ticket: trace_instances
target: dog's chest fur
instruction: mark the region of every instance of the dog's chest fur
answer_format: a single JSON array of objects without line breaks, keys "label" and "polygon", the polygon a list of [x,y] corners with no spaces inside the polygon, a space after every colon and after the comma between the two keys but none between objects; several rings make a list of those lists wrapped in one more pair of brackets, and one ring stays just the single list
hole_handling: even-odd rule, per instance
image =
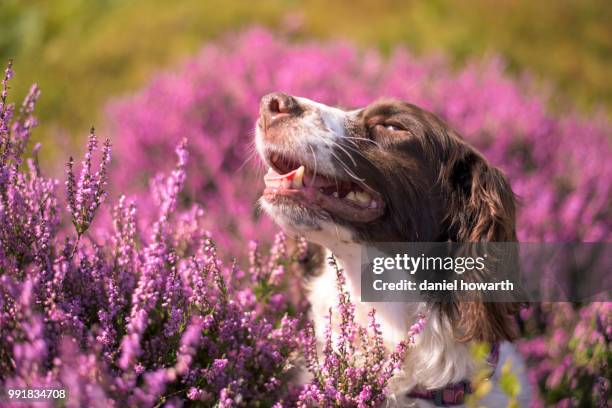
[{"label": "dog's chest fur", "polygon": [[[387,350],[394,350],[400,341],[405,339],[410,327],[418,320],[419,313],[426,313],[427,323],[422,333],[416,337],[416,343],[410,351],[406,363],[403,377],[401,382],[403,387],[411,388],[416,384],[432,388],[441,387],[449,383],[461,381],[471,375],[473,369],[467,345],[454,342],[450,323],[433,311],[426,311],[423,303],[387,302],[361,302],[360,276],[361,272],[361,259],[359,246],[355,244],[337,245],[333,252],[346,278],[346,288],[355,307],[355,317],[358,324],[364,327],[368,327],[368,314],[372,309],[376,309],[376,320],[380,324]],[[308,282],[309,298],[312,307],[311,314],[315,324],[316,333],[322,338],[330,308],[333,314],[337,315],[337,295],[336,270],[326,262],[320,275],[313,278]],[[326,249],[326,259],[333,253]]]}]

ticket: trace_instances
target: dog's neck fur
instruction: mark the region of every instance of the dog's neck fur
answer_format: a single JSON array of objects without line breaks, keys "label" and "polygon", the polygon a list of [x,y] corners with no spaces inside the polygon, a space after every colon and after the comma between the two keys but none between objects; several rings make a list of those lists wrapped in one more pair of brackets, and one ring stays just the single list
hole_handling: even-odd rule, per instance
[{"label": "dog's neck fur", "polygon": [[[326,258],[333,254],[346,277],[346,287],[355,306],[355,316],[358,323],[364,327],[368,325],[368,314],[371,309],[376,309],[376,318],[381,327],[387,349],[393,352],[399,342],[405,339],[411,325],[417,321],[419,313],[425,314],[426,324],[422,333],[415,338],[416,342],[409,351],[401,373],[394,377],[390,386],[391,393],[404,393],[416,386],[432,389],[438,388],[470,378],[476,368],[470,353],[469,345],[454,340],[453,331],[449,321],[434,309],[427,309],[424,303],[386,302],[361,302],[361,245],[342,239],[333,240],[323,240],[326,248]],[[311,279],[308,284],[310,290],[309,295],[316,332],[322,341],[326,321],[325,317],[330,309],[334,310],[337,303],[336,282],[336,270],[326,263],[321,274]]]}]

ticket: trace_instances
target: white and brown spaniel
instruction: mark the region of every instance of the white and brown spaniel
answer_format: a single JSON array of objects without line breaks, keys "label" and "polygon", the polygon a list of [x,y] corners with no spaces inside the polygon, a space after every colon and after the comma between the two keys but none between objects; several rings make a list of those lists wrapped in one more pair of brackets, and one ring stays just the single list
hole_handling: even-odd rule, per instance
[{"label": "white and brown spaniel", "polygon": [[[410,104],[395,100],[380,100],[362,109],[344,110],[282,93],[272,93],[262,98],[256,133],[256,148],[269,169],[265,177],[266,187],[260,203],[265,211],[288,233],[297,234],[333,253],[344,270],[353,299],[360,299],[361,246],[372,242],[515,242],[515,198],[507,179],[455,131],[433,114]],[[516,303],[491,303],[478,301],[434,302],[376,303],[356,302],[356,317],[363,326],[367,325],[368,311],[375,307],[387,347],[392,350],[404,337],[419,314],[426,314],[427,323],[406,360],[402,371],[390,385],[388,405],[409,406],[461,405],[465,394],[470,392],[469,382],[478,367],[470,351],[472,342],[487,342],[493,345],[492,359],[497,361],[497,368],[490,379],[493,383],[492,390],[481,403],[491,407],[505,406],[506,398],[497,383],[502,365],[509,361],[521,384],[519,402],[525,407],[528,403],[530,394],[523,361],[510,341],[516,337],[515,317],[520,305]],[[335,272],[321,262],[319,272],[305,280],[317,333],[322,335],[325,323],[324,316],[335,301]]]}]

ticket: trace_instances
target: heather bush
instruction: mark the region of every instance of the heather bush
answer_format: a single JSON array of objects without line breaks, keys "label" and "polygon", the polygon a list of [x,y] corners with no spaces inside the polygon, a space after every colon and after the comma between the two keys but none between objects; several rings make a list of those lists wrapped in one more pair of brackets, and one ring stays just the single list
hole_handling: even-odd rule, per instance
[{"label": "heather bush", "polygon": [[[610,343],[612,339],[612,302],[593,302],[578,308],[568,303],[544,303],[541,309],[524,310],[526,324],[533,326],[537,324],[544,325],[549,335],[545,336],[533,336],[520,342],[520,349],[532,365],[529,376],[536,389],[545,390],[540,406],[557,404],[564,407],[575,406],[587,406],[606,407],[612,405],[611,381],[612,377],[612,355]],[[538,333],[539,329],[529,326],[527,332]],[[528,316],[537,312],[539,316]]]},{"label": "heather bush", "polygon": [[0,104],[0,328],[0,388],[62,388],[67,390],[66,407],[182,405],[186,401],[197,401],[208,406],[248,406],[251,400],[268,407],[291,391],[285,378],[290,367],[290,355],[296,353],[300,315],[282,292],[299,251],[289,251],[281,234],[270,252],[263,254],[251,243],[249,267],[242,269],[237,263],[225,264],[218,258],[214,242],[202,225],[205,211],[196,204],[177,212],[177,199],[185,181],[187,152],[184,140],[176,148],[177,164],[168,176],[158,175],[151,184],[157,216],[146,232],[138,229],[138,204],[122,195],[112,210],[112,222],[92,234],[89,227],[106,196],[106,171],[111,151],[108,139],[97,158],[98,142],[92,128],[78,175],[72,158],[67,165],[66,202],[72,228],[62,228],[58,181],[42,177],[35,155],[24,164],[22,157],[36,119],[31,115],[39,90],[34,87],[16,116],[13,105],[7,103],[7,83],[13,73],[9,65],[3,80]]},{"label": "heather bush", "polygon": [[389,354],[383,344],[383,335],[375,318],[375,309],[370,310],[368,329],[355,322],[354,305],[351,301],[349,292],[345,288],[346,282],[342,271],[333,257],[329,261],[331,266],[335,269],[338,295],[337,308],[338,318],[337,329],[339,334],[335,337],[332,328],[334,311],[330,308],[324,335],[325,340],[322,351],[323,357],[322,362],[317,352],[314,329],[309,323],[302,333],[302,345],[306,366],[314,379],[301,390],[297,406],[302,407],[323,407],[334,406],[363,408],[380,406],[385,401],[385,390],[393,375],[399,371],[408,351],[408,347],[415,342],[414,337],[421,332],[425,324],[425,318],[421,316],[411,327],[404,340],[398,344],[395,351]]}]

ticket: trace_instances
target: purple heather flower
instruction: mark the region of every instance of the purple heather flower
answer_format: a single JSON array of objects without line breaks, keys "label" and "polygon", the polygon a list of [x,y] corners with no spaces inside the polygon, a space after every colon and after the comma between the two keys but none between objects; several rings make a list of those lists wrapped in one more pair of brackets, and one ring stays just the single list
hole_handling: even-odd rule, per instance
[{"label": "purple heather flower", "polygon": [[92,162],[93,156],[98,144],[93,127],[89,136],[85,157],[82,163],[82,168],[78,182],[75,181],[74,170],[74,161],[71,157],[67,165],[67,183],[66,181],[68,208],[72,217],[72,222],[79,237],[88,229],[99,206],[107,195],[105,188],[107,181],[107,167],[110,161],[110,155],[111,151],[109,138],[104,144],[100,166],[97,172],[92,174]]},{"label": "purple heather flower", "polygon": [[299,399],[299,406],[332,406],[355,407],[377,406],[384,402],[386,387],[390,379],[401,366],[406,356],[409,344],[414,342],[414,337],[424,329],[425,319],[421,316],[417,322],[412,325],[404,340],[399,343],[395,351],[388,353],[383,344],[383,334],[375,318],[374,309],[369,314],[369,323],[367,329],[355,322],[354,306],[345,287],[345,276],[332,256],[329,264],[336,270],[338,299],[337,307],[340,315],[338,327],[334,328],[331,308],[329,311],[322,348],[322,363],[317,354],[316,339],[312,324],[308,324],[301,334],[300,341],[307,366],[313,377],[313,381],[302,389]]}]

